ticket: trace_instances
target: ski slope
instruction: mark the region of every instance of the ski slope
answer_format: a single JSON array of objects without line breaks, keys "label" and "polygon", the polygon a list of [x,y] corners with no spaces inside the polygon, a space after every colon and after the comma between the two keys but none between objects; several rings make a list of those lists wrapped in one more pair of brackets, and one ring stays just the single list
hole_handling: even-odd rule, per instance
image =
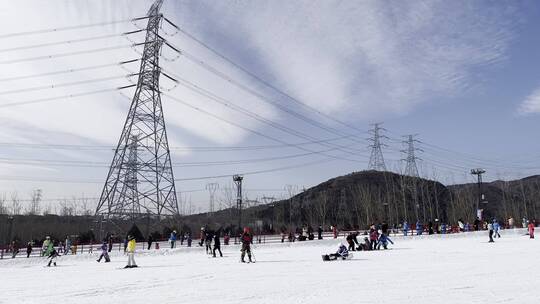
[{"label": "ski slope", "polygon": [[111,264],[96,263],[97,253],[58,258],[58,267],[45,268],[45,260],[40,258],[0,260],[0,303],[228,303],[440,303],[531,303],[538,298],[538,283],[540,242],[524,237],[525,229],[503,231],[502,238],[490,244],[486,232],[439,236],[393,237],[395,245],[386,251],[355,252],[352,260],[323,262],[320,255],[336,251],[339,240],[330,239],[293,243],[257,245],[254,251],[258,262],[250,264],[239,263],[239,248],[235,246],[222,246],[224,258],[212,258],[206,255],[202,247],[154,250],[136,254],[136,261],[140,267],[135,269],[122,269],[128,258],[113,251]]}]

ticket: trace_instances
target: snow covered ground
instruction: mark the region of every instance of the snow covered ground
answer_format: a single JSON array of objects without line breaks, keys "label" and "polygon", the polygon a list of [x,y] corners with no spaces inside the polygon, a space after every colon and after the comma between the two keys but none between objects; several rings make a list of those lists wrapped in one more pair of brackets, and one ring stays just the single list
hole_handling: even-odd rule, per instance
[{"label": "snow covered ground", "polygon": [[135,257],[140,269],[122,269],[128,259],[119,253],[112,254],[112,263],[96,263],[97,254],[62,257],[58,259],[58,267],[44,268],[45,261],[40,258],[0,260],[0,303],[238,303],[497,303],[531,303],[539,298],[538,283],[540,242],[522,235],[526,232],[521,229],[503,231],[502,238],[488,244],[486,232],[443,236],[393,237],[395,245],[388,251],[355,252],[352,260],[323,262],[320,255],[336,251],[339,240],[331,239],[290,244],[269,244],[256,246],[255,251],[257,262],[253,264],[239,264],[239,248],[235,246],[223,246],[225,258],[209,258],[201,247],[141,252]]}]

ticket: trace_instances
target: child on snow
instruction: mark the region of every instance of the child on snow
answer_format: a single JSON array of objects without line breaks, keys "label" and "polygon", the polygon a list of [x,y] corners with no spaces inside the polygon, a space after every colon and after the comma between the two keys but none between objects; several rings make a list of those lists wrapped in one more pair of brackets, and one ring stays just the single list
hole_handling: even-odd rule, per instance
[{"label": "child on snow", "polygon": [[108,244],[106,240],[104,240],[103,243],[100,248],[101,248],[102,252],[100,256],[97,261],[99,263],[103,257],[104,259],[105,257],[105,263],[110,262],[110,259],[108,253]]},{"label": "child on snow", "polygon": [[388,244],[389,241],[391,244],[395,244],[393,242],[386,234],[382,233],[379,238],[378,241],[377,250],[380,250],[381,244],[386,251]]}]

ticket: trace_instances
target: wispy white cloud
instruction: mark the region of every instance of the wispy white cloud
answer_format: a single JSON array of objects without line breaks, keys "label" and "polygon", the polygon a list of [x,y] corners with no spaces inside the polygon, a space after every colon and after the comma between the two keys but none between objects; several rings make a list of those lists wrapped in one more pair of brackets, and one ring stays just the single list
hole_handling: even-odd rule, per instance
[{"label": "wispy white cloud", "polygon": [[540,113],[540,88],[535,89],[530,95],[528,95],[518,108],[518,114],[522,115],[526,115],[531,114]]}]

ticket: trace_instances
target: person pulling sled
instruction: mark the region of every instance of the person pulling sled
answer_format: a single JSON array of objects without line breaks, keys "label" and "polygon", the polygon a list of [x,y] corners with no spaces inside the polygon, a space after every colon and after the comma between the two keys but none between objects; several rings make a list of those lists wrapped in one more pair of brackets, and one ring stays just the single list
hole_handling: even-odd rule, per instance
[{"label": "person pulling sled", "polygon": [[352,254],[349,254],[349,250],[346,248],[348,247],[343,244],[340,244],[338,249],[336,253],[328,254],[322,256],[323,261],[329,261],[336,260],[339,258],[341,258],[343,260],[345,260],[352,257]]}]

